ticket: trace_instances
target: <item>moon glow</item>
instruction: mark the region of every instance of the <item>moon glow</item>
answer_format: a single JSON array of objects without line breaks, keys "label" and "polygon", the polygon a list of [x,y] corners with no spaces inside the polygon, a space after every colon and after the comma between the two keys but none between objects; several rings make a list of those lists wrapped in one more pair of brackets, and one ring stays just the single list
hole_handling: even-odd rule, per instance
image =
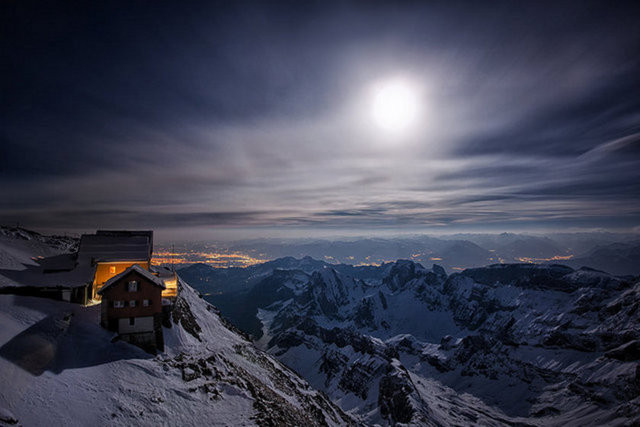
[{"label": "moon glow", "polygon": [[419,103],[417,91],[409,83],[402,80],[392,80],[380,84],[376,89],[374,95],[371,112],[374,123],[380,128],[387,132],[396,134],[404,132],[414,124],[416,120],[419,107]]}]

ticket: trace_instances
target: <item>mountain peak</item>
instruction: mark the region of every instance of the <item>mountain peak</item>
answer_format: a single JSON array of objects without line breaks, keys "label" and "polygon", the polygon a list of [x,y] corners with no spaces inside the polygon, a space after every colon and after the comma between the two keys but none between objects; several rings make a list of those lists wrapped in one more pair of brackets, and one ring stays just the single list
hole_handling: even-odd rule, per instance
[{"label": "mountain peak", "polygon": [[441,266],[437,264],[434,263],[432,266],[432,272],[439,276],[447,276],[446,270]]},{"label": "mountain peak", "polygon": [[390,290],[394,292],[404,287],[413,280],[426,275],[427,271],[421,264],[408,260],[399,260],[392,264],[387,276],[383,278],[383,282]]}]

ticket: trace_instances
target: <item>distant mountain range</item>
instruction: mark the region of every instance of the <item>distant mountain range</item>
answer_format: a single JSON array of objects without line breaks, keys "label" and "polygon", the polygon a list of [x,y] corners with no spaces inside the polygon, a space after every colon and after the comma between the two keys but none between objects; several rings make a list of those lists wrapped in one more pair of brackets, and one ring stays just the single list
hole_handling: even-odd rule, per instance
[{"label": "distant mountain range", "polygon": [[615,243],[603,246],[598,246],[582,256],[569,260],[565,263],[572,266],[587,266],[621,275],[635,275],[640,274],[640,241],[633,243]]},{"label": "distant mountain range", "polygon": [[640,422],[640,290],[638,278],[620,278],[588,268],[575,269],[560,265],[500,264],[449,274],[437,264],[430,269],[407,259],[374,267],[333,265],[309,258],[298,259],[286,258],[244,269],[221,271],[200,265],[180,270],[180,276],[206,295],[236,325],[257,337],[257,344],[305,377],[315,387],[324,391],[346,411],[367,424],[413,423],[431,425],[628,425]]},{"label": "distant mountain range", "polygon": [[[495,234],[459,234],[441,237],[421,236],[401,238],[366,238],[346,240],[289,240],[263,239],[247,241],[231,245],[229,249],[252,255],[256,258],[276,259],[289,256],[299,258],[307,256],[333,264],[349,264],[353,265],[380,264],[406,258],[427,265],[435,262],[452,272],[499,263],[529,262],[534,263],[562,263],[577,267],[586,266],[596,268],[614,274],[640,274],[640,264],[634,256],[633,248],[640,248],[639,236],[607,233],[561,233],[551,236],[540,236],[510,233]],[[607,253],[590,255],[597,248],[609,248]]]}]

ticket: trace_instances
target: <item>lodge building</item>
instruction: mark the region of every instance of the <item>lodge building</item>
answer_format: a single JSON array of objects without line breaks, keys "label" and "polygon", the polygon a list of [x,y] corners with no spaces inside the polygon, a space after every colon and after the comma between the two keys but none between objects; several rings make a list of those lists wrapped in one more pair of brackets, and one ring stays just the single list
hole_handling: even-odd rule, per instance
[{"label": "lodge building", "polygon": [[164,267],[151,265],[153,250],[153,231],[99,230],[94,234],[81,235],[78,252],[35,259],[37,266],[25,266],[25,270],[3,270],[2,275],[12,280],[13,284],[0,288],[0,292],[14,294],[44,297],[87,305],[99,303],[101,298],[99,291],[107,281],[135,264],[161,279],[166,284],[161,297],[172,301],[177,295],[177,276],[174,272]]},{"label": "lodge building", "polygon": [[99,230],[94,234],[86,234],[81,237],[78,253],[79,262],[91,264],[95,269],[91,286],[92,290],[91,297],[94,301],[100,301],[100,290],[108,280],[123,272],[133,265],[137,265],[143,269],[153,273],[164,281],[165,287],[162,298],[174,298],[177,294],[177,279],[175,274],[164,268],[151,266],[151,260],[153,252],[153,231],[121,231]]},{"label": "lodge building", "polygon": [[101,324],[104,328],[118,333],[119,337],[124,340],[140,346],[148,351],[163,350],[162,317],[162,293],[166,288],[163,280],[136,264],[134,264],[125,270],[103,283],[98,293],[101,298]]},{"label": "lodge building", "polygon": [[120,338],[152,352],[163,348],[162,327],[162,313],[168,314],[177,295],[177,276],[175,272],[163,267],[151,265],[153,250],[153,231],[109,230],[99,230],[94,234],[85,234],[81,236],[77,252],[36,259],[37,266],[25,266],[25,270],[2,270],[2,275],[10,279],[12,283],[0,288],[0,293],[51,298],[86,305],[101,304],[101,322],[102,326],[119,334]]}]

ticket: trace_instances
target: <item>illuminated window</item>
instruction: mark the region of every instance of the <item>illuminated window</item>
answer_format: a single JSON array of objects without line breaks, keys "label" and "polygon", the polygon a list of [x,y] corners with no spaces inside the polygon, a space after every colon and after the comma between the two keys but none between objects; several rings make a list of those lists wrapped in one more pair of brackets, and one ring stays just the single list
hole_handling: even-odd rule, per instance
[{"label": "illuminated window", "polygon": [[124,308],[124,301],[114,301],[113,303],[113,307],[116,308]]},{"label": "illuminated window", "polygon": [[111,274],[115,274],[116,272],[116,267],[114,266],[110,266],[109,269],[109,273]]},{"label": "illuminated window", "polygon": [[135,307],[136,305],[136,301],[134,300],[130,300],[129,305],[131,307]]},{"label": "illuminated window", "polygon": [[138,290],[138,285],[137,281],[129,281],[128,284],[128,291],[131,292],[137,292]]},{"label": "illuminated window", "polygon": [[146,307],[150,306],[151,305],[151,301],[148,299],[144,299],[143,302],[143,306]]}]

